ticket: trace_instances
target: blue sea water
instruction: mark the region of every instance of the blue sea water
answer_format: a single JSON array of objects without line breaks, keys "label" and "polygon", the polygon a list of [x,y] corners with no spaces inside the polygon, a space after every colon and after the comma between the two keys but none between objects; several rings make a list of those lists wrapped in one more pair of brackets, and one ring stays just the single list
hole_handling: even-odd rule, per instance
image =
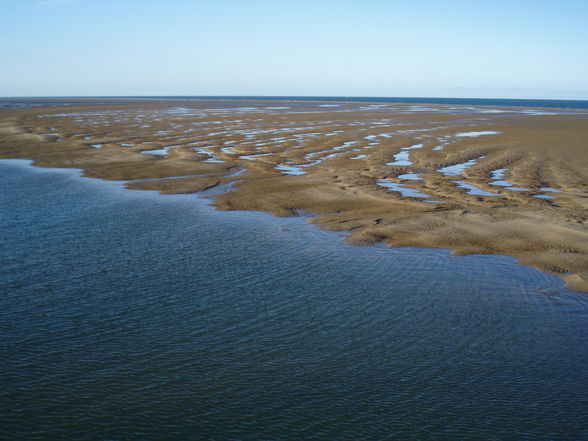
[{"label": "blue sea water", "polygon": [[341,234],[323,231],[298,218],[279,219],[263,213],[214,211],[205,199],[192,195],[161,196],[156,193],[125,191],[119,183],[80,178],[77,171],[34,168],[27,161],[9,160],[0,163],[0,440],[24,440],[575,440],[588,439],[588,296],[568,291],[558,278],[518,265],[506,255],[457,257],[444,250],[347,246]]},{"label": "blue sea water", "polygon": [[471,106],[476,105],[494,106],[533,107],[581,109],[588,109],[588,100],[523,99],[460,98],[418,97],[370,97],[330,96],[125,96],[95,97],[50,97],[28,98],[0,98],[0,108],[7,107],[21,107],[58,106],[80,104],[112,104],[113,100],[121,99],[123,104],[130,99],[145,100],[175,99],[182,100],[190,99],[211,100],[243,100],[266,101],[280,100],[301,101],[355,102],[394,103],[461,105]]},{"label": "blue sea water", "polygon": [[[366,102],[387,103],[404,103],[427,104],[481,105],[496,106],[533,107],[564,108],[571,108],[584,109],[588,108],[588,100],[564,100],[542,99],[501,99],[479,98],[453,98],[449,97],[445,98],[433,97],[359,97],[343,96],[339,97],[333,96],[310,96],[306,97],[288,96],[271,97],[265,96],[253,96],[249,97],[237,96],[200,96],[196,97],[168,97],[187,99],[191,98],[204,99],[240,99],[263,100],[322,101]],[[145,97],[148,98],[159,98],[157,97]]]}]

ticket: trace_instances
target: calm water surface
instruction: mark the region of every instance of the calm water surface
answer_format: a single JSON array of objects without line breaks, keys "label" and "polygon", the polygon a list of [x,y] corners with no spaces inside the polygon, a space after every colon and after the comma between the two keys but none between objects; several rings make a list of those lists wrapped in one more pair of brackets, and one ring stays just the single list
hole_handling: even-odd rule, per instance
[{"label": "calm water surface", "polygon": [[60,97],[0,98],[0,108],[55,106],[81,105],[85,104],[94,105],[120,103],[126,103],[130,100],[139,100],[144,102],[148,100],[174,99],[183,100],[187,99],[218,100],[243,100],[270,101],[277,100],[300,101],[349,102],[396,103],[431,104],[481,105],[496,106],[533,107],[588,109],[588,100],[525,99],[462,98],[448,97],[444,98],[434,97],[360,97],[338,96],[199,96],[122,96],[98,97]]},{"label": "calm water surface", "polygon": [[512,258],[501,256],[453,257],[447,251],[346,246],[341,235],[318,230],[303,219],[277,219],[259,212],[216,212],[197,196],[168,196],[123,190],[120,184],[79,178],[76,171],[36,169],[21,161],[0,161],[0,439],[20,440],[588,440],[588,296],[567,291],[559,279],[516,264]]}]

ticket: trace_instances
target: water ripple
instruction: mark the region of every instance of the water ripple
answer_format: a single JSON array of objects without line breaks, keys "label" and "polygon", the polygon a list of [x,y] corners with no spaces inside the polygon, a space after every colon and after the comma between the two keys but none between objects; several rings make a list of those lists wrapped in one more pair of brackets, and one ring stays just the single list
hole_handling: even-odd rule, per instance
[{"label": "water ripple", "polygon": [[152,440],[216,439],[221,440],[359,439],[446,440],[496,439],[575,440],[588,438],[585,419],[588,408],[588,297],[565,290],[558,278],[516,264],[506,256],[457,257],[444,250],[347,246],[339,234],[319,230],[301,218],[277,219],[262,213],[213,211],[203,199],[183,195],[164,197],[148,192],[129,192],[112,183],[78,179],[65,173],[2,165],[1,183],[14,191],[1,193],[2,206],[11,208],[0,213],[0,317],[1,439]]}]

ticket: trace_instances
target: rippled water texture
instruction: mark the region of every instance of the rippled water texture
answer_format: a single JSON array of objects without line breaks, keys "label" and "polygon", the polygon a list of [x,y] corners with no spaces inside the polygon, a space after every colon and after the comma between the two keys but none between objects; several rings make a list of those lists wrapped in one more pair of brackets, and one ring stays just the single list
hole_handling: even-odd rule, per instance
[{"label": "rippled water texture", "polygon": [[558,278],[515,264],[512,258],[501,256],[454,257],[444,250],[346,246],[341,235],[320,230],[300,218],[281,220],[259,212],[215,212],[198,196],[167,196],[123,190],[120,184],[78,178],[78,172],[35,169],[20,161],[1,161],[0,166],[0,333],[0,440],[576,440],[588,439],[588,296],[567,291]]}]

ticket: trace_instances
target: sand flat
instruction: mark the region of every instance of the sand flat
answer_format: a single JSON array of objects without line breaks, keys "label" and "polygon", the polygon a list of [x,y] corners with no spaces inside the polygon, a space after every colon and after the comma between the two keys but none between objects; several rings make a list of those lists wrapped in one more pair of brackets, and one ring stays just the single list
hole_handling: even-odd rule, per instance
[{"label": "sand flat", "polygon": [[[224,185],[232,190],[219,194],[213,202],[218,209],[263,210],[279,216],[313,213],[312,222],[327,229],[349,231],[349,242],[363,245],[383,241],[392,246],[418,246],[448,248],[459,254],[492,253],[514,255],[520,262],[560,276],[574,289],[588,292],[588,111],[445,105],[429,105],[417,108],[412,104],[331,103],[303,101],[160,100],[101,100],[101,104],[82,102],[73,105],[0,110],[0,158],[32,158],[36,166],[81,168],[86,176],[127,182],[127,188],[158,190],[164,193],[193,193]],[[418,194],[427,194],[427,200],[381,186],[386,181],[396,188],[407,184],[402,176],[419,174],[409,185]],[[503,178],[516,190],[493,185],[496,170],[505,169]],[[164,150],[166,154],[144,154]],[[283,173],[299,169],[305,173]]]}]

